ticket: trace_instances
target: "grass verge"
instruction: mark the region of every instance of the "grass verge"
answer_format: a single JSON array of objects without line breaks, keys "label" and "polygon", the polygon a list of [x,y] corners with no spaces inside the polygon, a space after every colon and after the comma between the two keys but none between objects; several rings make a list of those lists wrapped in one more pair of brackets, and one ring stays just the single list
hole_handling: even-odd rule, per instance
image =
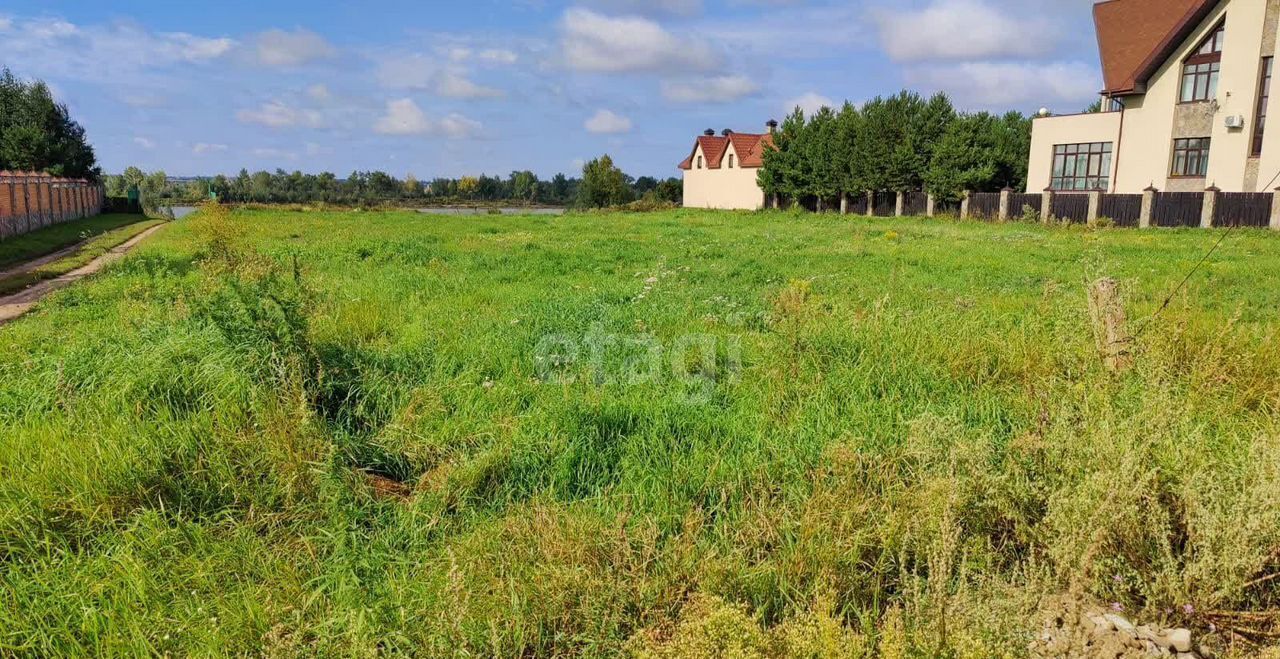
[{"label": "grass verge", "polygon": [[125,214],[106,214],[51,226],[0,242],[0,271],[41,257],[92,238],[144,220],[145,216]]},{"label": "grass verge", "polygon": [[108,230],[89,239],[81,248],[66,256],[28,271],[19,273],[0,279],[0,297],[20,291],[41,281],[56,278],[86,265],[107,252],[150,228],[163,223],[159,220],[146,220],[136,216],[113,216],[120,218],[129,218],[133,223]]}]

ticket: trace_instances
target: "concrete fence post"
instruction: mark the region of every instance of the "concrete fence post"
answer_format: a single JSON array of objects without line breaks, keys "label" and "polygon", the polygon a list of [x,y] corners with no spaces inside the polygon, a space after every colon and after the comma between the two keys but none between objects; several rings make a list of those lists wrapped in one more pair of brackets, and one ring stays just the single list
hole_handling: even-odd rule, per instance
[{"label": "concrete fence post", "polygon": [[901,191],[898,191],[896,196],[895,209],[895,217],[901,217],[904,215],[905,207],[905,193]]},{"label": "concrete fence post", "polygon": [[960,217],[962,219],[968,219],[970,216],[970,191],[964,190],[961,202]]},{"label": "concrete fence post", "polygon": [[1272,194],[1271,216],[1270,217],[1269,227],[1271,230],[1280,231],[1280,188],[1277,188]]},{"label": "concrete fence post", "polygon": [[875,208],[874,203],[874,191],[866,191],[866,211],[865,215],[868,217],[874,216],[874,212]]},{"label": "concrete fence post", "polygon": [[1092,226],[1096,224],[1100,214],[1101,196],[1103,192],[1096,190],[1088,191],[1088,198],[1087,225]]},{"label": "concrete fence post", "polygon": [[12,179],[7,176],[7,172],[2,172],[0,176],[0,237],[8,237],[13,235],[16,215],[14,205]]},{"label": "concrete fence post", "polygon": [[52,200],[53,194],[52,181],[47,177],[42,177],[39,187],[39,192],[42,202],[42,227],[48,227],[52,222]]},{"label": "concrete fence post", "polygon": [[1153,223],[1153,218],[1155,194],[1158,190],[1153,186],[1149,186],[1148,188],[1144,189],[1140,214],[1139,223],[1139,228],[1150,228]]},{"label": "concrete fence post", "polygon": [[998,216],[999,221],[1003,222],[1008,220],[1010,216],[1010,205],[1012,189],[1008,187],[1006,187],[1001,190],[1000,194]]},{"label": "concrete fence post", "polygon": [[926,198],[926,217],[933,218],[936,213],[936,199],[932,192],[928,192]]},{"label": "concrete fence post", "polygon": [[1201,228],[1213,228],[1214,220],[1219,195],[1221,191],[1217,186],[1211,186],[1205,190],[1200,223]]},{"label": "concrete fence post", "polygon": [[1047,224],[1052,222],[1053,218],[1053,204],[1055,192],[1052,188],[1046,188],[1043,193],[1042,198],[1042,202],[1040,212],[1042,222]]},{"label": "concrete fence post", "polygon": [[25,177],[21,179],[22,191],[18,198],[22,201],[23,229],[24,233],[30,231],[32,227],[34,213],[32,207],[32,202],[33,192],[30,178]]},{"label": "concrete fence post", "polygon": [[847,193],[841,191],[840,198],[840,215],[847,215],[849,206],[849,197]]}]

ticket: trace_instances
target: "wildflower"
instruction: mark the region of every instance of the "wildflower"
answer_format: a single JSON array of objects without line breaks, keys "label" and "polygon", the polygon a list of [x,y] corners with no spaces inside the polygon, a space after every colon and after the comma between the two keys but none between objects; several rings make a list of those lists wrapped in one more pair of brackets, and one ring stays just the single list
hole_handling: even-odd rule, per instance
[{"label": "wildflower", "polygon": [[1195,611],[1194,605],[1189,604],[1183,605],[1183,613],[1188,616],[1194,615]]},{"label": "wildflower", "polygon": [[492,389],[495,385],[495,383],[491,380],[487,380],[483,383],[483,387],[486,389]]},{"label": "wildflower", "polygon": [[1124,607],[1121,603],[1117,602],[1113,602],[1111,605],[1111,609],[1116,612],[1124,612]]}]

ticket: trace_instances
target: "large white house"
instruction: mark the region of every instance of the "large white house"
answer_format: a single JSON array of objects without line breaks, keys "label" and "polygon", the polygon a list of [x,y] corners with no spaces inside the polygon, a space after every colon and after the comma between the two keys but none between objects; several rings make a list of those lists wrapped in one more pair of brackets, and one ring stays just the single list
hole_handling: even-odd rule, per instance
[{"label": "large white house", "polygon": [[716,135],[714,130],[707,130],[695,143],[690,154],[679,166],[683,173],[684,206],[690,208],[757,210],[765,206],[765,195],[757,180],[758,171],[763,165],[763,150],[773,144],[773,135],[777,122],[769,121],[768,132],[762,134],[742,133],[726,130],[720,135]]},{"label": "large white house", "polygon": [[1027,192],[1099,190],[1116,193],[1137,193],[1151,186],[1163,191],[1202,191],[1213,184],[1225,192],[1266,192],[1280,184],[1280,131],[1265,131],[1280,16],[1280,0],[1110,0],[1093,6],[1104,78],[1103,111],[1099,113],[1040,117],[1034,120]]}]

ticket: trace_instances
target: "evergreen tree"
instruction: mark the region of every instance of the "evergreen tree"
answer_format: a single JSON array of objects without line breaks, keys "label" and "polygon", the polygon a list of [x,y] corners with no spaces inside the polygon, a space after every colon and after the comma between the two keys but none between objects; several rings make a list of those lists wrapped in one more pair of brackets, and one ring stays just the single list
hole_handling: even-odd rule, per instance
[{"label": "evergreen tree", "polygon": [[856,207],[865,194],[866,187],[861,178],[859,168],[855,166],[855,148],[862,126],[862,116],[860,110],[853,103],[846,102],[836,118],[833,155],[837,181],[837,190],[849,203]]},{"label": "evergreen tree", "polygon": [[87,142],[83,128],[71,119],[66,106],[56,102],[46,84],[39,81],[28,83],[17,78],[6,67],[0,70],[0,169],[35,171],[42,171],[56,176],[97,179],[100,174],[93,149]]}]

